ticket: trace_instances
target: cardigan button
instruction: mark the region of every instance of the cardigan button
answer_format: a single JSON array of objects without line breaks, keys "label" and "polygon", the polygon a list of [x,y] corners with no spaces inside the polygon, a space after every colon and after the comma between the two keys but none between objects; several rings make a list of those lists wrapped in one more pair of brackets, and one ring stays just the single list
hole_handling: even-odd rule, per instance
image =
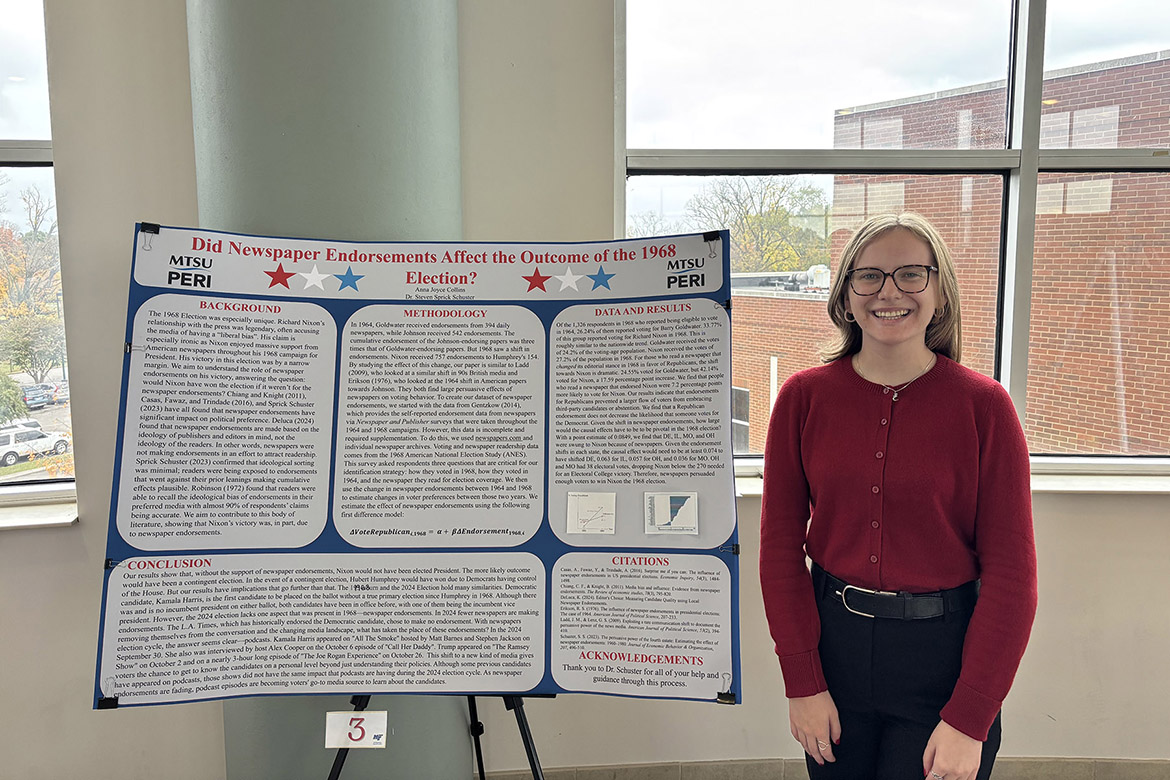
[{"label": "cardigan button", "polygon": [[884,456],[883,451],[879,451],[875,453],[875,457],[878,459],[882,459]]},{"label": "cardigan button", "polygon": [[883,426],[887,425],[888,423],[888,419],[886,418],[882,418],[880,422]]},{"label": "cardigan button", "polygon": [[875,520],[871,522],[871,526],[876,529],[879,528],[879,522]]},{"label": "cardigan button", "polygon": [[878,561],[878,557],[875,555],[871,555],[870,558],[870,562],[876,564]]},{"label": "cardigan button", "polygon": [[871,491],[875,494],[879,493],[880,489],[879,487],[875,485],[876,486],[872,486]]}]

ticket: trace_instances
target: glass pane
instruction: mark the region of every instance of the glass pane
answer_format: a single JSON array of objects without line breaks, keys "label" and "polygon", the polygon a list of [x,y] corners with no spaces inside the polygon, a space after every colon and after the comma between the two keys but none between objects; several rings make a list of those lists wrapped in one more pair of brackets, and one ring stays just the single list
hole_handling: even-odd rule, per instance
[{"label": "glass pane", "polygon": [[846,240],[866,217],[879,213],[908,210],[923,214],[939,228],[955,256],[962,294],[964,364],[990,376],[994,370],[1003,180],[993,175],[848,175],[741,177],[630,177],[627,186],[627,229],[630,236],[727,228],[731,231],[733,386],[748,391],[747,446],[736,453],[762,453],[772,401],[786,378],[797,370],[819,364],[818,350],[833,336],[833,329],[826,312],[827,291]]},{"label": "glass pane", "polygon": [[70,399],[66,359],[52,168],[0,168],[0,365],[0,428],[15,435],[0,450],[0,483],[74,477]]},{"label": "glass pane", "polygon": [[1048,0],[1046,18],[1045,72],[1041,147],[1046,148],[1131,148],[1162,147],[1170,143],[1170,4],[1148,0],[1119,0],[1105,4],[1065,0]]},{"label": "glass pane", "polygon": [[1011,22],[1011,3],[1001,0],[942,3],[931,0],[840,0],[830,3],[761,3],[754,0],[729,0],[715,5],[703,0],[636,0],[627,4],[627,147],[634,148],[1001,148],[1005,147],[1006,80]]},{"label": "glass pane", "polygon": [[13,140],[45,140],[51,137],[50,130],[43,6],[42,0],[0,0],[0,139]]},{"label": "glass pane", "polygon": [[1037,218],[1029,354],[1026,432],[1033,453],[1170,455],[1170,354],[1165,345],[1170,326],[1170,184],[1170,174],[1098,173],[1091,174],[1041,174],[1049,210]]}]

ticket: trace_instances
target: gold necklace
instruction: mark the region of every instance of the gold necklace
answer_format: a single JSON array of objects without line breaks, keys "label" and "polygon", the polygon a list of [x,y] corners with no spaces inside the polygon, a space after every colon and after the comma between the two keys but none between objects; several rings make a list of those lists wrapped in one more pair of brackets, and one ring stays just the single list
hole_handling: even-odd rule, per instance
[{"label": "gold necklace", "polygon": [[929,371],[933,366],[937,359],[937,355],[934,352],[923,369],[909,381],[897,388],[869,379],[860,368],[856,354],[852,360],[853,367],[862,378],[872,383],[881,385],[886,393],[893,393],[892,402],[898,401],[898,394],[919,378]]}]

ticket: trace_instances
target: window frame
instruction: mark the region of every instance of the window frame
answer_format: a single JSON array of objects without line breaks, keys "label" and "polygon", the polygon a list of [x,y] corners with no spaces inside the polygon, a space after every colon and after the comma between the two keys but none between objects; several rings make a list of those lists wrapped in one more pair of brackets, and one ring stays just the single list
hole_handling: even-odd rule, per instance
[{"label": "window frame", "polygon": [[[76,503],[76,478],[60,479],[31,483],[0,484],[0,530],[71,526],[78,522]],[[53,155],[52,142],[47,140],[0,139],[0,168],[30,167],[53,168]]]},{"label": "window frame", "polygon": [[[1014,0],[1007,80],[1007,141],[1005,149],[912,150],[902,149],[766,149],[744,150],[636,149],[626,148],[626,0],[617,0],[615,8],[615,235],[625,235],[625,182],[630,176],[646,175],[781,175],[849,173],[959,174],[966,173],[1000,174],[1004,177],[1004,209],[995,377],[1006,387],[1021,419],[1025,418],[1030,329],[1032,260],[1034,248],[1039,174],[1099,171],[1130,172],[1170,172],[1170,157],[1165,149],[1044,149],[1040,148],[1047,0]],[[1094,478],[1108,491],[1107,480],[1135,476],[1153,478],[1147,485],[1112,483],[1121,492],[1170,492],[1170,461],[1170,457],[1111,455],[1031,455],[1033,477],[1048,475]],[[762,458],[757,455],[736,456],[737,476],[762,474]],[[1054,482],[1049,489],[1067,492]]]}]

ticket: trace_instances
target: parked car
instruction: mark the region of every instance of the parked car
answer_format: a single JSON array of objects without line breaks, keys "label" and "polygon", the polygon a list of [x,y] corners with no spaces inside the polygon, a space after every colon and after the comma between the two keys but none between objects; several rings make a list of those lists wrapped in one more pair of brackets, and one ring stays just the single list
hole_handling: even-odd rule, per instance
[{"label": "parked car", "polygon": [[0,431],[10,430],[16,428],[26,428],[41,429],[42,425],[39,421],[31,418],[22,418],[20,419],[14,419],[0,424]]},{"label": "parked car", "polygon": [[69,437],[62,433],[53,433],[31,428],[14,428],[9,430],[0,431],[0,465],[9,466],[16,464],[20,459],[36,455],[52,454],[59,455],[69,450]]},{"label": "parked car", "polygon": [[68,401],[70,397],[69,385],[68,380],[52,384],[53,390],[52,394],[53,402],[59,404]]},{"label": "parked car", "polygon": [[44,382],[32,386],[43,390],[49,397],[51,403],[55,404],[63,402],[69,398],[68,383],[56,383]]},{"label": "parked car", "polygon": [[40,408],[48,405],[52,403],[52,397],[51,393],[45,390],[43,385],[28,385],[22,387],[24,401],[28,409]]}]

